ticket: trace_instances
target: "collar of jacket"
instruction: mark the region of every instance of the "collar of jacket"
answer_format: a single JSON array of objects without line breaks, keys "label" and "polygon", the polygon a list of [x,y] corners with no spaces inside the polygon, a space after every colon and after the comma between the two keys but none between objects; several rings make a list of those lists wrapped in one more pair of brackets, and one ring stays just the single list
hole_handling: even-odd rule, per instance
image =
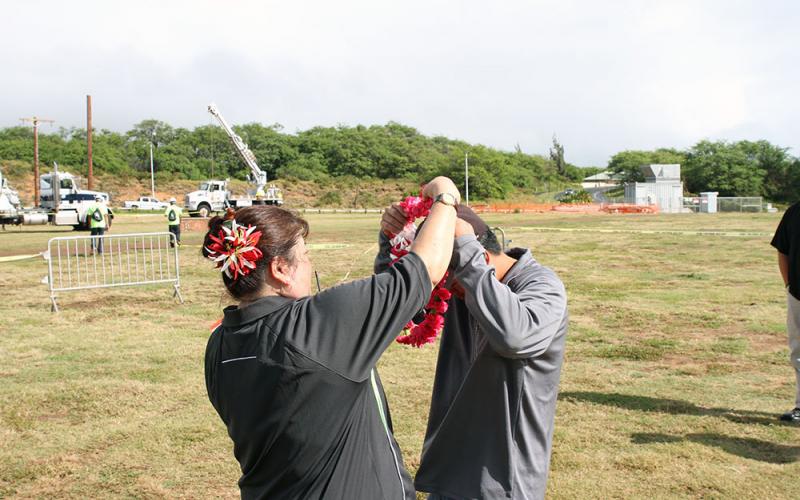
[{"label": "collar of jacket", "polygon": [[228,328],[235,328],[255,321],[274,312],[279,309],[293,303],[293,299],[280,296],[267,296],[257,300],[242,309],[235,306],[229,306],[224,309],[224,317],[222,322],[222,326]]},{"label": "collar of jacket", "polygon": [[506,252],[507,255],[517,260],[506,273],[501,282],[507,285],[510,281],[519,275],[526,266],[537,263],[528,249],[515,247],[510,249]]}]

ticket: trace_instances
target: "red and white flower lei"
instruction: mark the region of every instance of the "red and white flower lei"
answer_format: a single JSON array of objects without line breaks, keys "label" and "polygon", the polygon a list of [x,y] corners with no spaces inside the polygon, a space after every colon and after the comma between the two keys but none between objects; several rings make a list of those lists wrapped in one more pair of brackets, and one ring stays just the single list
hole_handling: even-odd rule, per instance
[{"label": "red and white flower lei", "polygon": [[[405,326],[401,335],[396,338],[398,343],[420,347],[425,344],[433,343],[444,327],[444,314],[448,308],[448,301],[451,297],[451,292],[445,288],[447,272],[433,289],[429,300],[425,307],[425,313],[423,321],[418,324],[411,321]],[[407,222],[403,230],[390,240],[391,247],[390,251],[393,258],[392,264],[405,255],[409,253],[409,248],[415,237],[417,228],[413,221],[420,217],[425,217],[429,215],[433,200],[420,197],[408,196],[399,204],[407,215]]]},{"label": "red and white flower lei", "polygon": [[255,230],[256,226],[249,226],[245,227],[237,224],[234,218],[224,222],[217,235],[208,235],[212,242],[207,248],[209,259],[215,262],[217,267],[229,277],[235,280],[240,276],[246,275],[256,267],[256,263],[263,255],[260,249],[256,246],[260,239],[262,233]]}]

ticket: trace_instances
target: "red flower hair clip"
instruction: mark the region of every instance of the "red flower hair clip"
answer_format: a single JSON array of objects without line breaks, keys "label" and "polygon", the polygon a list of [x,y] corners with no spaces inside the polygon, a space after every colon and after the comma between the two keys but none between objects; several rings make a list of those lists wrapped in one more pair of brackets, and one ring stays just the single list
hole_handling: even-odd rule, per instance
[{"label": "red flower hair clip", "polygon": [[240,276],[246,275],[256,267],[256,263],[263,255],[260,249],[256,246],[262,234],[260,231],[255,231],[256,227],[251,225],[246,227],[237,224],[234,218],[224,222],[217,236],[209,235],[212,243],[206,247],[209,259],[215,262],[217,267],[229,277],[235,280]]}]

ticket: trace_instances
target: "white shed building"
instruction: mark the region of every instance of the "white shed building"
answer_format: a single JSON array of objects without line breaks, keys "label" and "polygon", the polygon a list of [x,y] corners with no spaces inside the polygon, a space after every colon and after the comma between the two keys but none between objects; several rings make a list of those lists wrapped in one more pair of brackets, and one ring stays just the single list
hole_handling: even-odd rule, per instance
[{"label": "white shed building", "polygon": [[625,202],[639,205],[657,205],[661,213],[679,213],[683,211],[683,184],[680,179],[680,164],[650,164],[641,166],[646,182],[626,183],[625,188]]}]

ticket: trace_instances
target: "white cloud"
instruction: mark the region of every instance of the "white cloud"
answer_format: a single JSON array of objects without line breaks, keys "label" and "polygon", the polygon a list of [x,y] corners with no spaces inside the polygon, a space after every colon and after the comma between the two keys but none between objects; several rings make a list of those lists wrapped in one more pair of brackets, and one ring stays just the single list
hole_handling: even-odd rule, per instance
[{"label": "white cloud", "polygon": [[5,70],[0,85],[5,104],[0,109],[0,126],[16,125],[18,117],[34,115],[54,117],[60,126],[84,126],[86,93],[93,94],[96,127],[123,130],[151,116],[185,128],[210,123],[204,106],[215,100],[231,122],[281,122],[289,132],[317,125],[402,122],[429,134],[440,134],[510,150],[518,142],[526,152],[545,153],[554,131],[566,146],[567,160],[580,164],[605,164],[609,155],[624,149],[688,146],[702,138],[765,139],[791,147],[798,136],[796,91],[799,82],[797,25],[799,8],[793,2],[649,1],[514,1],[490,3],[474,1],[258,2],[254,1],[138,2],[134,5],[105,2],[68,3],[51,1],[16,2],[6,7],[6,28],[0,34],[0,62]]}]

